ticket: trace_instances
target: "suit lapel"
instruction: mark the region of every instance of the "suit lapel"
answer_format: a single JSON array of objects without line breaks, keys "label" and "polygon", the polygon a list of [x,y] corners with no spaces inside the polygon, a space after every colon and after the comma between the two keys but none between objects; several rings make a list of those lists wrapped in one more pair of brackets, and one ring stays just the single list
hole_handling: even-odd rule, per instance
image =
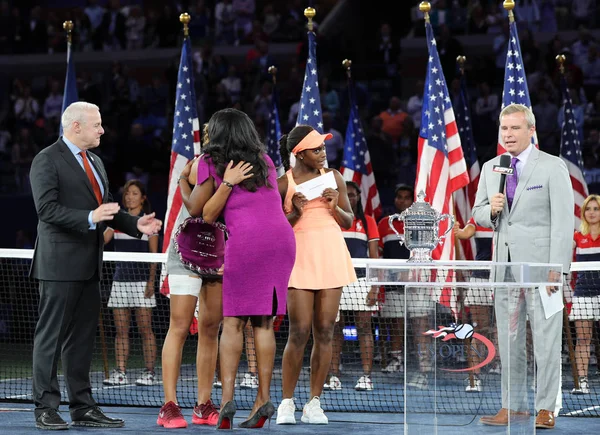
[{"label": "suit lapel", "polygon": [[533,147],[529,157],[523,169],[516,188],[515,194],[512,205],[511,211],[515,209],[515,205],[518,201],[521,194],[525,189],[528,183],[529,179],[533,173],[538,161],[539,157],[539,151],[537,148]]}]

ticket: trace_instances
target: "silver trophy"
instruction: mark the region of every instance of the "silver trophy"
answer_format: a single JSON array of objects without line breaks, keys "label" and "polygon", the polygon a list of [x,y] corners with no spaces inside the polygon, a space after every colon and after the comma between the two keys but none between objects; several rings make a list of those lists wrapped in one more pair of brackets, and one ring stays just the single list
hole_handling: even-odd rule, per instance
[{"label": "silver trophy", "polygon": [[[400,239],[400,243],[405,245],[411,252],[408,262],[412,262],[425,263],[433,261],[431,253],[437,246],[453,228],[454,224],[454,217],[449,214],[441,214],[430,206],[424,199],[426,194],[422,190],[417,194],[417,199],[410,207],[399,214],[394,214],[390,216],[388,222],[390,227]],[[443,235],[439,236],[439,222],[449,218],[451,222],[446,231]],[[394,228],[393,221],[397,220],[404,222],[404,235],[402,235]]]}]

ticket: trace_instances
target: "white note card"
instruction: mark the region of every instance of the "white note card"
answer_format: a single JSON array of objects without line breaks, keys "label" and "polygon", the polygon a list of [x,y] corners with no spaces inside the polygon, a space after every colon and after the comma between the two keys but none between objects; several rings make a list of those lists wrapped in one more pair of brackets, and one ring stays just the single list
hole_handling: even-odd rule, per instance
[{"label": "white note card", "polygon": [[560,311],[564,308],[563,299],[563,294],[561,289],[555,293],[548,295],[546,286],[539,286],[539,291],[543,309],[544,310],[545,318],[548,319],[553,315]]},{"label": "white note card", "polygon": [[337,185],[333,171],[332,171],[325,174],[300,184],[296,186],[296,191],[303,194],[307,200],[311,200],[320,197],[325,189],[328,188],[337,189]]}]

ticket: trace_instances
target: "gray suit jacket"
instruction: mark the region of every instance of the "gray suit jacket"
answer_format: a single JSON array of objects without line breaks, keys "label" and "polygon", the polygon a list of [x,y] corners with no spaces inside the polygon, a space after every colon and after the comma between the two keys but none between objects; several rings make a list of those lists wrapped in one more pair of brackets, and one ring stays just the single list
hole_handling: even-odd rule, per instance
[{"label": "gray suit jacket", "polygon": [[472,212],[474,218],[478,224],[495,230],[494,235],[493,261],[507,262],[510,254],[511,262],[557,263],[562,264],[564,273],[569,271],[572,254],[574,223],[574,200],[571,182],[565,163],[559,158],[548,154],[534,147],[522,171],[510,211],[507,204],[494,223],[491,219],[490,198],[499,191],[500,174],[493,172],[493,166],[499,164],[499,156],[485,163],[482,169],[474,207]]},{"label": "gray suit jacket", "polygon": [[[65,143],[60,138],[57,142],[38,153],[32,163],[30,176],[33,198],[38,216],[38,231],[30,274],[34,278],[50,281],[84,281],[102,273],[103,233],[106,227],[105,222],[99,222],[94,230],[89,229],[88,216],[98,205],[92,186],[85,172]],[[111,226],[134,237],[142,237],[137,229],[137,219],[121,209],[111,222]],[[100,176],[104,190],[103,203],[110,201],[108,179],[101,158],[88,151],[89,160]]]}]

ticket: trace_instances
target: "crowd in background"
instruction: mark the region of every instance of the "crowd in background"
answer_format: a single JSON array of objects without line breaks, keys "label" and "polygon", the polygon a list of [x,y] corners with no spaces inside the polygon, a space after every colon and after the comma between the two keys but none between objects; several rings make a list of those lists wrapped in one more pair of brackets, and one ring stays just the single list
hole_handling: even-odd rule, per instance
[{"label": "crowd in background", "polygon": [[[18,1],[0,0],[0,54],[56,53],[66,49],[62,20],[69,19],[75,22],[74,53],[92,51],[139,50],[179,47],[182,33],[178,15],[185,10],[191,14],[190,33],[194,50],[195,83],[200,123],[205,121],[216,111],[230,106],[249,113],[263,138],[269,114],[273,85],[267,67],[278,64],[279,113],[284,134],[295,125],[307,55],[305,1],[203,0],[152,2],[87,0],[87,5],[76,8],[23,8]],[[588,183],[597,186],[600,181],[598,162],[600,148],[600,67],[599,43],[590,31],[597,24],[600,10],[593,1],[565,0],[521,0],[515,10],[520,34],[521,46],[541,149],[558,155],[563,114],[556,54],[566,54],[566,76],[574,106]],[[99,152],[110,170],[109,177],[113,190],[134,178],[142,180],[151,194],[167,194],[174,100],[179,58],[177,54],[168,65],[157,65],[144,73],[116,60],[101,70],[76,67],[79,98],[100,105],[105,132]],[[368,53],[367,64],[356,74],[357,98],[373,166],[385,211],[393,210],[393,191],[397,183],[414,184],[423,90],[422,76],[407,76],[402,47],[403,38],[421,37],[424,31],[417,1],[405,2],[412,26],[400,26],[392,19],[381,21],[366,31],[373,36],[354,49]],[[480,160],[486,160],[495,154],[508,34],[508,19],[500,1],[434,0],[431,16],[444,73],[454,102],[458,99],[460,83],[455,60],[460,53],[469,56],[466,75],[471,95],[472,122]],[[29,194],[29,165],[37,152],[57,140],[65,74],[54,76],[41,75],[27,80],[15,77],[8,80],[0,97],[0,193]],[[347,84],[337,58],[338,42],[321,33],[318,25],[336,5],[335,1],[316,1],[319,75],[324,129],[335,137],[327,143],[328,165],[338,168],[342,158],[348,110]],[[486,56],[472,56],[464,52],[459,35],[492,34],[494,41]],[[296,45],[285,62],[277,61],[271,53],[272,44],[291,43]],[[238,46],[247,53],[242,61],[218,53],[221,45]],[[557,34],[547,43],[538,43],[539,31]],[[579,30],[574,39],[565,37],[564,30]]]}]

